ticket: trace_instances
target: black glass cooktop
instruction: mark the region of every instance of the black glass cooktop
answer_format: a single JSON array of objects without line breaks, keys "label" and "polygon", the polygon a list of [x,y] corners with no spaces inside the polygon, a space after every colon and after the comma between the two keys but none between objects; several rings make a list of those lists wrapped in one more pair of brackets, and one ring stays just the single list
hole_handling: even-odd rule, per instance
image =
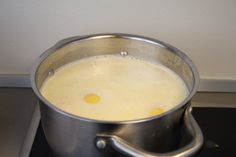
[{"label": "black glass cooktop", "polygon": [[[235,124],[236,118],[236,109],[230,108],[193,108],[193,114],[199,125],[203,133],[204,137],[204,144],[200,152],[195,156],[198,157],[236,157],[236,122]],[[49,147],[46,141],[41,124],[40,124],[38,128],[34,142],[31,150],[30,157],[53,157],[52,152]]]}]

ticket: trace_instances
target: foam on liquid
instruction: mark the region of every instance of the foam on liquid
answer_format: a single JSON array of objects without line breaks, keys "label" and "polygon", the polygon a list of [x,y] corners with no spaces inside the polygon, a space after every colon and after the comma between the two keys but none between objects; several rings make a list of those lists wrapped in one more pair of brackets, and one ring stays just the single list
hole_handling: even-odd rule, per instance
[{"label": "foam on liquid", "polygon": [[63,66],[55,71],[54,75],[47,78],[42,87],[41,90],[42,95],[50,102],[60,109],[72,114],[91,119],[115,121],[130,120],[145,118],[159,114],[169,110],[179,104],[189,93],[185,84],[179,76],[164,66],[147,62],[130,57],[110,56],[103,56],[101,57],[93,57],[76,61]]}]

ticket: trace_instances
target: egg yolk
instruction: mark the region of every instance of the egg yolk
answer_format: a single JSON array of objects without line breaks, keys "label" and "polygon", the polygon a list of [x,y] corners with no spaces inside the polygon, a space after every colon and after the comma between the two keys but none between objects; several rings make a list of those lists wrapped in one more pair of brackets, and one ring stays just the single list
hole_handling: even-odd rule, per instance
[{"label": "egg yolk", "polygon": [[87,103],[92,104],[97,104],[100,100],[100,98],[97,94],[91,93],[89,94],[88,94],[84,97],[84,101]]},{"label": "egg yolk", "polygon": [[149,115],[152,116],[154,116],[160,114],[164,112],[164,109],[157,107],[159,108],[154,108],[150,111]]}]

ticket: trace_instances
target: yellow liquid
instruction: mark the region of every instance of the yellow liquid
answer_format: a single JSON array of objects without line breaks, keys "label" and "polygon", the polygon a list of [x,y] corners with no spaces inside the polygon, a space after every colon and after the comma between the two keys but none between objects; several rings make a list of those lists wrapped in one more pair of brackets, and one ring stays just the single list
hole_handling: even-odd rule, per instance
[{"label": "yellow liquid", "polygon": [[63,66],[55,71],[54,75],[47,78],[42,87],[41,90],[42,95],[51,103],[62,110],[72,114],[91,119],[115,121],[130,120],[145,118],[157,115],[167,111],[179,104],[189,93],[184,83],[180,77],[172,71],[162,65],[150,63],[127,56],[128,57],[112,56],[102,56],[100,57],[93,57],[76,61]]}]

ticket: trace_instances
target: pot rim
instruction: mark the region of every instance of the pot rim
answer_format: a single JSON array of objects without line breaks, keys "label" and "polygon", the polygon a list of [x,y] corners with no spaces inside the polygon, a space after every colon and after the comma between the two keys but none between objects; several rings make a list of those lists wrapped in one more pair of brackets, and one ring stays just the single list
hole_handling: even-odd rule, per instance
[{"label": "pot rim", "polygon": [[[31,84],[33,90],[39,99],[41,101],[51,109],[52,109],[59,113],[74,119],[90,122],[94,123],[111,124],[122,124],[139,123],[149,121],[151,120],[160,118],[170,114],[175,111],[184,106],[188,104],[193,96],[197,91],[198,86],[199,82],[199,74],[197,69],[192,61],[185,53],[171,45],[162,41],[152,38],[147,37],[140,35],[129,34],[123,33],[98,33],[100,34],[95,34],[80,36],[76,36],[64,39],[63,39],[40,55],[33,66],[30,76]],[[176,54],[186,62],[190,68],[193,75],[193,81],[194,83],[191,91],[189,91],[189,95],[180,103],[171,109],[163,113],[150,117],[138,119],[128,120],[117,121],[103,120],[99,120],[78,116],[62,110],[51,103],[44,98],[39,90],[36,85],[36,81],[35,78],[38,68],[43,61],[51,54],[55,52],[57,50],[74,42],[80,43],[79,42],[88,40],[92,39],[107,38],[107,37],[112,38],[122,38],[126,39],[137,40],[150,43],[156,45],[167,48],[167,49]]]}]

